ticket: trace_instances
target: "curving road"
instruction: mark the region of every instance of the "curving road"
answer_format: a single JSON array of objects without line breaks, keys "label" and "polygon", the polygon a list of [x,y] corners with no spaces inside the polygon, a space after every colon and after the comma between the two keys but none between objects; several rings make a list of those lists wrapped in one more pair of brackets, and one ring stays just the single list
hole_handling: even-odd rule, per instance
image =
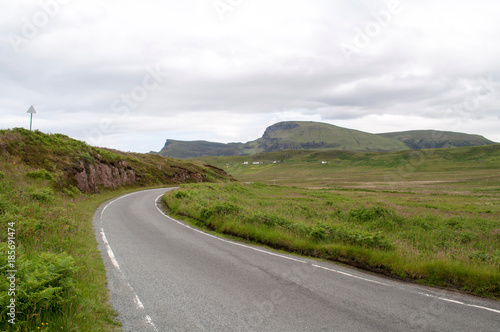
[{"label": "curving road", "polygon": [[157,200],[167,189],[157,189],[138,192],[119,197],[102,205],[95,214],[94,222],[107,272],[112,305],[120,315],[123,331],[372,331],[500,331],[500,303],[461,294],[408,284],[334,264],[275,252],[266,249],[233,242],[213,236],[192,228],[163,214],[157,206]]}]

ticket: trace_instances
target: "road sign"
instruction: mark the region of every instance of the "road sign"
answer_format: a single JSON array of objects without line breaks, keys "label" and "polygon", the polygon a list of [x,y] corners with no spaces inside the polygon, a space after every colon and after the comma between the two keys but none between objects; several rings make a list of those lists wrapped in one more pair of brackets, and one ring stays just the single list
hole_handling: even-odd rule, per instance
[{"label": "road sign", "polygon": [[29,112],[31,116],[30,117],[30,132],[32,129],[32,122],[33,114],[37,113],[36,112],[33,106],[32,104],[27,112],[28,114]]}]

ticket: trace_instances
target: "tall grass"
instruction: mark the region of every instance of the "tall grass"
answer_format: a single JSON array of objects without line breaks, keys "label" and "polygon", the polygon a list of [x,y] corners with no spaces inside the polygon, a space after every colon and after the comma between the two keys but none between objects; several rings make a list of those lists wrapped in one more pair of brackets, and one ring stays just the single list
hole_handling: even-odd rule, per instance
[{"label": "tall grass", "polygon": [[484,207],[491,209],[491,200],[478,197],[471,199],[477,213],[471,213],[469,208],[450,210],[457,198],[450,194],[419,196],[420,203],[432,204],[432,208],[410,206],[415,197],[412,193],[399,194],[359,190],[315,190],[270,186],[258,183],[248,184],[228,183],[224,184],[186,185],[164,196],[164,202],[173,213],[195,219],[201,225],[217,231],[301,254],[343,262],[396,277],[425,284],[457,289],[492,298],[500,298],[500,228],[498,208],[485,212]]},{"label": "tall grass", "polygon": [[[101,203],[110,198],[125,192],[124,188],[111,191],[101,187],[97,195],[83,194],[76,188],[75,172],[81,172],[80,164],[97,162],[111,166],[119,163],[134,171],[136,178],[135,185],[127,188],[149,187],[199,179],[206,181],[229,180],[228,176],[218,169],[200,164],[180,161],[147,154],[129,153],[94,147],[60,134],[47,134],[18,128],[11,130],[0,130],[0,276],[0,331],[111,331],[119,324],[113,318],[115,314],[108,303],[105,271],[93,229],[92,219],[94,212]],[[16,305],[15,325],[8,322],[7,307],[14,298]],[[11,271],[15,269],[15,291],[11,292]],[[9,262],[14,255],[15,261],[12,267]],[[11,248],[15,248],[15,255],[11,254]],[[190,174],[198,175],[190,179]]]},{"label": "tall grass", "polygon": [[[92,219],[94,211],[101,202],[118,193],[104,193],[100,195],[89,196],[70,190],[66,194],[55,190],[51,174],[44,171],[31,171],[22,165],[9,163],[1,163],[2,175],[0,185],[0,269],[2,277],[0,281],[0,330],[5,331],[110,331],[119,324],[113,320],[115,314],[108,303],[105,271],[92,227]],[[16,275],[16,309],[15,324],[8,323],[7,307],[12,296],[8,294],[9,284],[7,270],[12,270],[8,265],[8,229],[11,225],[15,229],[16,257],[15,265]]]}]

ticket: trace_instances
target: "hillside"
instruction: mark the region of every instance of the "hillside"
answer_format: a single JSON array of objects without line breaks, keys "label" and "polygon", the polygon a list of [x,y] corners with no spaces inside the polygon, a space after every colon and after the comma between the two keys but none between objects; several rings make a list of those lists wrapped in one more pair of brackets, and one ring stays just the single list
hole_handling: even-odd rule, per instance
[{"label": "hillside", "polygon": [[185,141],[167,140],[166,144],[158,154],[177,158],[196,158],[208,156],[248,155],[263,152],[279,151],[290,149],[327,149],[357,151],[394,151],[407,149],[406,145],[398,140],[364,132],[340,127],[324,123],[314,122],[288,121],[274,124],[266,129],[262,137],[256,140],[245,143],[231,143],[227,144],[202,141]]},{"label": "hillside", "polygon": [[[50,331],[73,331],[117,331],[116,314],[107,301],[108,295],[106,274],[94,231],[93,216],[99,205],[119,195],[144,187],[172,185],[193,182],[226,182],[231,179],[223,170],[200,163],[181,161],[154,155],[131,153],[93,147],[63,135],[28,131],[24,129],[0,130],[0,272],[3,276],[0,280],[0,331]],[[15,312],[15,324],[7,322],[9,310]],[[12,287],[8,278],[15,279],[15,288]]]},{"label": "hillside", "polygon": [[243,144],[241,143],[228,143],[230,144],[202,141],[182,141],[169,139],[159,154],[166,157],[172,157],[182,159],[186,159],[207,156],[221,156],[240,155]]},{"label": "hillside", "polygon": [[305,149],[327,149],[357,151],[392,151],[406,149],[406,146],[395,140],[381,137],[376,135],[323,123],[313,122],[282,122],[273,125],[267,128],[263,136],[255,142],[259,148],[266,152],[285,150],[290,149],[294,150]]},{"label": "hillside", "polygon": [[181,161],[150,154],[126,153],[115,150],[94,147],[60,134],[45,134],[38,131],[32,132],[19,128],[12,130],[0,130],[0,156],[3,160],[21,163],[32,169],[41,169],[51,172],[55,179],[54,186],[61,189],[71,186],[78,188],[82,192],[97,192],[102,188],[116,188],[122,186],[146,186],[160,184],[173,184],[189,182],[207,182],[230,179],[225,172],[219,169],[199,163]]},{"label": "hillside", "polygon": [[493,144],[483,136],[431,130],[413,131],[382,134],[373,134],[318,122],[288,121],[274,124],[266,129],[262,137],[246,143],[231,143],[227,144],[203,141],[189,141],[167,140],[162,150],[157,153],[161,155],[183,159],[212,156],[251,155],[258,153],[288,150],[307,150],[311,149],[322,150],[361,151],[397,151],[413,149],[471,146]]},{"label": "hillside", "polygon": [[396,139],[402,142],[412,149],[442,148],[457,147],[476,146],[493,144],[495,143],[479,135],[474,135],[447,131],[425,130],[415,130],[413,131],[409,131],[388,133],[378,134],[381,136]]}]

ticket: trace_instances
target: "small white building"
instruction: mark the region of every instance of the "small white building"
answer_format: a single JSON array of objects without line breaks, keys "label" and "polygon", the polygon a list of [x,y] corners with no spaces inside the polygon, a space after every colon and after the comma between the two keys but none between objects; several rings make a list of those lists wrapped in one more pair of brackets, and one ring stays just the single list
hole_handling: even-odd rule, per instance
[{"label": "small white building", "polygon": [[322,161],[321,163],[323,164],[327,164],[327,161]]},{"label": "small white building", "polygon": [[245,165],[248,165],[249,163],[250,162],[246,161],[242,163]]}]

